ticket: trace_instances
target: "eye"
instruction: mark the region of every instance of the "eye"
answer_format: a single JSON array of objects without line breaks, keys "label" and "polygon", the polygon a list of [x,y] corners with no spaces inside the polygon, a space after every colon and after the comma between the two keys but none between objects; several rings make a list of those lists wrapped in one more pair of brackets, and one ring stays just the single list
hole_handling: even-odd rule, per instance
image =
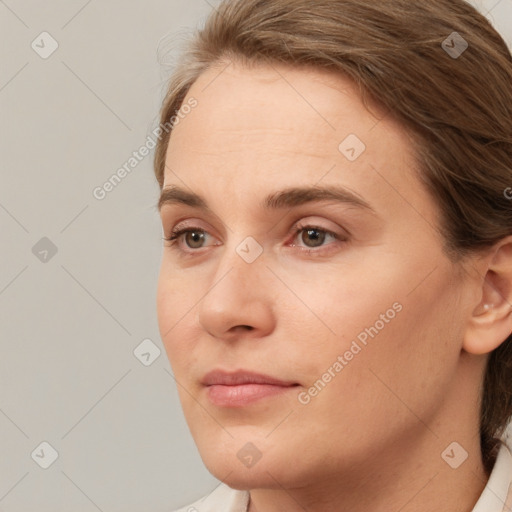
[{"label": "eye", "polygon": [[196,228],[192,227],[192,228],[175,229],[171,232],[171,236],[164,239],[174,245],[175,240],[179,243],[182,238],[185,243],[186,247],[190,249],[200,249],[205,246],[202,245],[206,239],[209,234],[204,230],[200,228]]},{"label": "eye", "polygon": [[[293,241],[289,246],[298,247],[303,251],[310,253],[321,252],[318,250],[313,250],[334,245],[334,243],[325,243],[330,240],[343,242],[347,239],[341,235],[316,225],[299,225],[294,226],[292,231],[293,237]],[[191,253],[207,247],[210,245],[219,245],[214,243],[206,244],[209,237],[212,238],[210,234],[202,228],[194,227],[186,227],[184,228],[174,228],[169,237],[164,238],[172,248],[185,253]],[[299,243],[295,243],[297,238],[299,238]]]},{"label": "eye", "polygon": [[342,238],[337,234],[318,226],[312,225],[305,225],[307,226],[297,225],[294,231],[295,235],[294,240],[302,233],[300,239],[305,245],[299,245],[299,247],[305,247],[309,249],[325,246],[324,242],[330,237],[335,240],[339,240]]}]

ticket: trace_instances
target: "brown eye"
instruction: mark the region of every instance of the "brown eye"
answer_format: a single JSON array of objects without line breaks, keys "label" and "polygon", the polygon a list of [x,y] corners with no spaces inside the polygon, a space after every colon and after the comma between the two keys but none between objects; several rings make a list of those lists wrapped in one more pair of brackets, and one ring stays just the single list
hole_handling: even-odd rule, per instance
[{"label": "brown eye", "polygon": [[303,229],[301,239],[308,247],[317,247],[322,246],[325,240],[326,236],[326,232],[315,228],[311,228],[309,229]]},{"label": "brown eye", "polygon": [[188,247],[192,249],[196,249],[201,248],[201,243],[204,242],[205,233],[201,231],[189,231],[184,233],[185,237],[185,242]]},{"label": "brown eye", "polygon": [[207,246],[202,245],[205,241],[208,234],[207,232],[199,228],[185,228],[183,229],[177,229],[172,232],[171,236],[165,239],[169,242],[177,242],[177,246],[174,245],[172,246],[177,248],[184,243],[187,248],[192,249],[199,249]]},{"label": "brown eye", "polygon": [[329,241],[335,242],[339,240],[340,236],[337,234],[319,226],[311,225],[297,225],[294,231],[295,235],[294,240],[298,240],[295,245],[304,249],[313,249],[326,247],[333,244]]}]

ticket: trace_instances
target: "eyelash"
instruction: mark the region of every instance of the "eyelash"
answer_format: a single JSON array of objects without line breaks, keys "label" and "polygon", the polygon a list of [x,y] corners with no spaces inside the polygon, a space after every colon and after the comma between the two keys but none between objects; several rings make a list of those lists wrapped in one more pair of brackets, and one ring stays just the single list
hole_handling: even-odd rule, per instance
[{"label": "eyelash", "polygon": [[[164,238],[164,241],[168,242],[170,248],[180,251],[179,246],[176,242],[182,236],[188,233],[196,233],[209,234],[205,230],[200,228],[188,227],[189,228],[175,229],[171,232],[171,236]],[[316,225],[302,225],[298,224],[293,231],[293,240],[295,240],[300,233],[304,231],[313,230],[323,233],[330,236],[336,240],[341,242],[348,241],[339,235],[333,232]],[[326,250],[325,248],[333,244],[329,244],[325,245],[322,245],[317,248],[311,248],[293,245],[298,248],[304,253],[309,254],[317,254],[323,252],[322,249]],[[203,247],[196,249],[190,249],[186,251],[181,251],[182,253],[190,255],[205,248]]]}]

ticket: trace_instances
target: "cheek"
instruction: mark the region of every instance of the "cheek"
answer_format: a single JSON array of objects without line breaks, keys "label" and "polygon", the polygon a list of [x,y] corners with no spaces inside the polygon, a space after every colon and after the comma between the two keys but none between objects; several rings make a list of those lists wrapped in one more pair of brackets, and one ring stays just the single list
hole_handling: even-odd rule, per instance
[{"label": "cheek", "polygon": [[188,316],[193,314],[192,307],[194,303],[193,291],[190,286],[187,286],[186,280],[173,276],[166,268],[163,263],[158,280],[156,299],[158,324],[161,338],[172,366],[179,360],[181,355],[184,351],[184,345],[190,346],[190,341],[183,335],[183,331],[190,319]]},{"label": "cheek", "polygon": [[[366,286],[361,284],[356,294],[353,287],[344,288],[339,285],[326,293],[331,303],[324,306],[323,319],[339,336],[327,338],[303,359],[312,388],[306,391],[311,402],[303,407],[310,410],[307,417],[327,417],[331,425],[343,425],[342,430],[355,441],[354,446],[364,446],[368,438],[389,443],[389,436],[421,425],[417,418],[427,421],[434,415],[441,403],[456,371],[460,352],[462,324],[456,320],[457,307],[454,298],[454,285],[450,284],[448,274],[434,276],[431,282],[411,293],[413,278],[402,273],[401,278],[389,283],[374,281]],[[319,305],[323,300],[323,293],[315,293],[309,297]],[[383,426],[387,431],[387,441],[383,437]]]},{"label": "cheek", "polygon": [[323,366],[327,363],[335,361],[338,355],[342,355],[351,348],[352,342],[357,341],[361,348],[369,346],[372,340],[382,339],[390,329],[404,313],[404,291],[402,287],[403,280],[391,275],[393,270],[389,264],[387,276],[381,276],[380,279],[373,278],[367,268],[358,270],[352,267],[335,268],[321,267],[293,275],[289,274],[283,279],[292,284],[293,294],[284,289],[280,293],[280,306],[279,313],[287,328],[292,326],[301,334],[296,341],[301,347],[303,364],[319,371],[319,362]]},{"label": "cheek", "polygon": [[156,298],[157,316],[161,339],[165,345],[167,337],[167,333],[173,324],[174,309],[173,304],[176,298],[176,292],[172,283],[167,277],[162,264],[158,280]]},{"label": "cheek", "polygon": [[[431,386],[433,392],[444,383],[456,366],[460,350],[462,323],[457,317],[456,285],[450,277],[451,270],[440,265],[437,271],[418,286],[422,279],[432,269],[427,265],[415,269],[403,261],[396,264],[388,260],[385,266],[376,262],[370,272],[344,272],[339,269],[328,279],[324,276],[308,274],[302,281],[295,279],[294,294],[304,299],[304,304],[297,304],[295,311],[289,308],[290,324],[300,325],[300,348],[296,351],[309,382],[319,379],[342,355],[344,377],[336,382],[345,381],[344,386],[357,381],[358,388],[350,391],[364,398],[363,388],[367,386],[370,393],[375,385],[384,388],[388,381],[394,391],[409,396],[413,390],[425,395],[427,386]],[[384,382],[379,382],[378,377],[382,372]],[[344,277],[337,279],[331,278],[336,274]],[[350,366],[350,372],[344,370]]]}]

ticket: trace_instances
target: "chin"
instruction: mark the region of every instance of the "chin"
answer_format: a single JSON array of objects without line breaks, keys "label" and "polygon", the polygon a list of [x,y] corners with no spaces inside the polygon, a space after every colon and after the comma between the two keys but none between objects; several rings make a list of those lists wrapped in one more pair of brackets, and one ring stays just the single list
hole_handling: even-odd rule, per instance
[{"label": "chin", "polygon": [[283,481],[279,476],[281,472],[275,466],[275,464],[268,464],[261,459],[254,467],[247,468],[240,464],[239,460],[233,461],[209,461],[207,462],[203,459],[208,470],[214,477],[223,482],[231,488],[239,490],[250,490],[260,488],[282,488],[278,483]]},{"label": "chin", "polygon": [[199,452],[206,468],[214,477],[223,482],[233,489],[242,490],[248,490],[260,488],[274,489],[299,485],[303,480],[307,481],[297,464],[290,464],[290,460],[297,459],[293,452],[288,454],[278,449],[277,445],[265,444],[264,437],[254,441],[255,445],[259,443],[260,451],[250,444],[240,441],[241,437],[229,438],[229,442],[222,443],[217,440],[205,440],[204,445],[198,444]]}]

